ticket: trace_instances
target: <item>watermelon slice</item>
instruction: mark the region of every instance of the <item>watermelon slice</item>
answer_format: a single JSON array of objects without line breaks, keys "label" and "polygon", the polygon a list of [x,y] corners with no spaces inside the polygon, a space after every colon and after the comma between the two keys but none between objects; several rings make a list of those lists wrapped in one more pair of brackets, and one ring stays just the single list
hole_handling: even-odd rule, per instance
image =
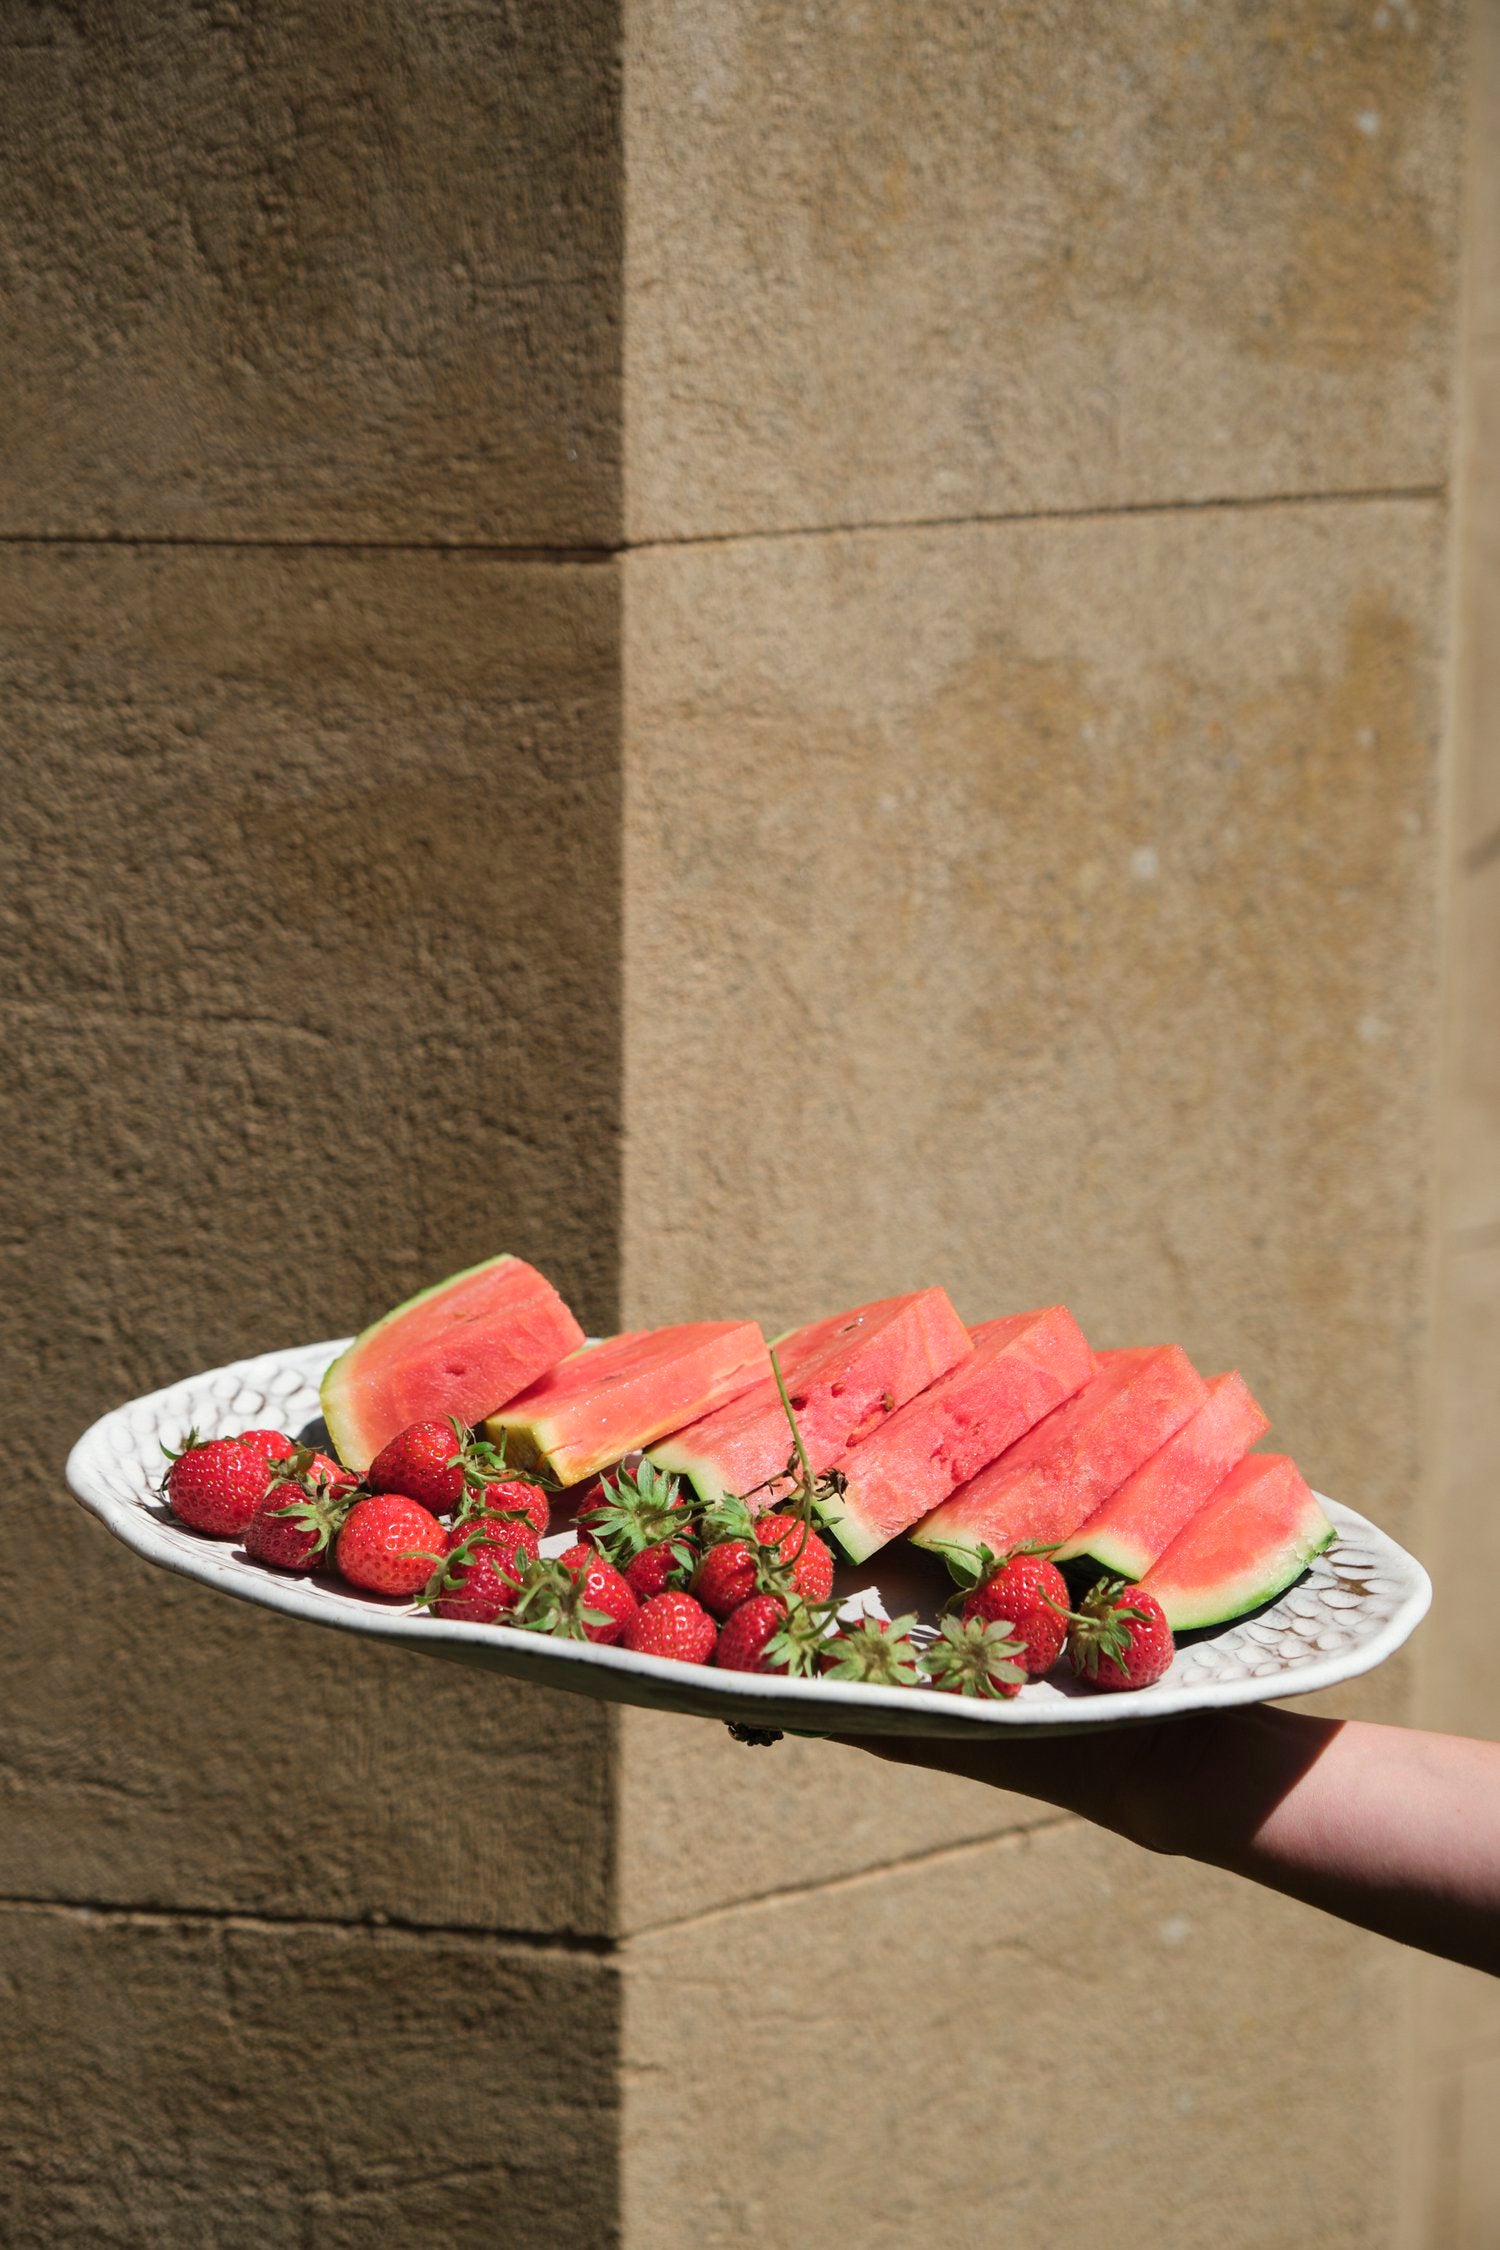
[{"label": "watermelon slice", "polygon": [[912,1538],[922,1547],[974,1556],[982,1544],[1003,1556],[1022,1544],[1063,1540],[1186,1422],[1206,1401],[1206,1387],[1178,1345],[1101,1352],[1094,1378],[920,1523]]},{"label": "watermelon slice", "polygon": [[1059,1306],[982,1323],[972,1331],[973,1351],[833,1464],[846,1481],[842,1496],[820,1505],[824,1521],[852,1560],[862,1561],[907,1528],[1089,1380],[1093,1362],[1089,1347],[1067,1309]]},{"label": "watermelon slice", "polygon": [[1140,1582],[1160,1604],[1174,1632],[1222,1624],[1261,1606],[1283,1592],[1335,1537],[1335,1529],[1293,1462],[1283,1455],[1249,1455],[1238,1464]]},{"label": "watermelon slice", "polygon": [[320,1389],[323,1414],[341,1461],[362,1474],[388,1439],[414,1421],[453,1417],[468,1426],[511,1398],[583,1342],[583,1330],[552,1284],[522,1259],[503,1255],[452,1276],[413,1297],[364,1330],[326,1372]]},{"label": "watermelon slice", "polygon": [[755,1322],[691,1323],[621,1335],[575,1353],[485,1420],[485,1434],[494,1444],[505,1443],[509,1459],[521,1467],[540,1466],[565,1486],[575,1484],[704,1414],[763,1377],[769,1364],[763,1333]]},{"label": "watermelon slice", "polygon": [[1270,1424],[1237,1371],[1209,1378],[1207,1402],[1054,1552],[1055,1562],[1087,1556],[1103,1570],[1133,1581],[1139,1580],[1204,1505],[1227,1474],[1264,1435]]},{"label": "watermelon slice", "polygon": [[[971,1338],[944,1290],[936,1288],[875,1302],[798,1329],[777,1340],[776,1352],[809,1460],[816,1474],[971,1352]],[[788,1487],[778,1476],[792,1452],[787,1420],[774,1378],[767,1376],[730,1403],[651,1447],[651,1458],[660,1468],[688,1479],[704,1502],[764,1488],[767,1506]]]}]

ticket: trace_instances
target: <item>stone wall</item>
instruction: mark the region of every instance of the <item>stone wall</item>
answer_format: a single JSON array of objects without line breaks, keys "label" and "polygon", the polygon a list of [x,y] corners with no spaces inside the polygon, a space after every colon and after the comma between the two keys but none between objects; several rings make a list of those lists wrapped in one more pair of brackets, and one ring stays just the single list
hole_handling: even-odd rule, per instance
[{"label": "stone wall", "polygon": [[[1071,14],[643,3],[627,17],[625,1316],[725,1305],[775,1321],[941,1276],[969,1317],[1065,1294],[1098,1342],[1180,1336],[1205,1366],[1241,1364],[1316,1482],[1412,1532],[1422,1479],[1432,1195],[1454,172],[1451,22],[1311,9],[1131,11],[1085,37]],[[926,2225],[1030,2244],[1109,2227],[1120,2241],[1372,2245],[1397,2226],[1396,2123],[1401,1991],[1395,1952],[1202,1872],[1157,1864],[1025,1805],[801,1743],[756,1760],[703,1730],[631,1713],[624,1722],[621,1874],[626,1974],[625,2212],[631,2240],[797,2250],[858,2210],[861,2239],[896,2245]],[[1131,2068],[1079,2069],[1079,2016],[1105,1994],[1130,2028]],[[702,2163],[703,2098],[736,2115],[763,2163]],[[1341,1699],[1345,1708],[1403,1709],[1408,1666]]]},{"label": "stone wall", "polygon": [[[1500,1730],[1500,1656],[1490,1622],[1490,1590],[1500,1558],[1495,1501],[1500,1472],[1500,856],[1500,7],[1490,0],[1475,10],[1469,116],[1472,155],[1456,477],[1455,764],[1446,849],[1448,912],[1448,1028],[1438,1342],[1433,1389],[1434,1442],[1439,1474],[1425,1545],[1436,1585],[1431,1623],[1418,1652],[1419,1710],[1431,1725],[1493,1738]],[[1413,2153],[1408,2239],[1422,2250],[1485,2250],[1500,2237],[1500,1997],[1491,1978],[1426,1961],[1415,1968],[1412,2088]]]},{"label": "stone wall", "polygon": [[619,1987],[610,1957],[612,1725],[600,1709],[308,1633],[140,1568],[59,1497],[66,1443],[106,1403],[278,1341],[344,1333],[426,1280],[508,1245],[544,1264],[593,1326],[617,1317],[620,1175],[619,231],[617,28],[611,7],[261,6],[55,7],[43,1],[0,22],[8,270],[0,646],[9,770],[3,891],[11,970],[2,1016],[16,1102],[4,1143],[5,1560],[18,1628],[6,1635],[0,1865],[7,2237],[79,2245],[603,2244],[615,2234]]},{"label": "stone wall", "polygon": [[[30,1457],[5,1534],[30,1606],[9,1651],[0,1966],[20,2038],[5,2114],[31,2238],[65,2243],[482,2242],[790,2250],[844,2231],[893,2246],[919,2229],[1031,2244],[1106,2223],[1119,2244],[1366,2245],[1397,2240],[1402,1977],[1395,1949],[1002,1798],[805,1741],[749,1753],[712,1728],[504,1688],[308,1636],[142,1572],[55,1499],[63,1446],[99,1406],[196,1364],[352,1325],[414,1283],[506,1245],[546,1264],[593,1325],[743,1310],[776,1324],[934,1278],[972,1315],[1065,1295],[1100,1343],[1179,1336],[1206,1366],[1241,1364],[1317,1483],[1416,1535],[1430,1350],[1460,29],[1450,8],[1038,11],[671,0],[526,9],[198,9],[38,9],[4,29],[20,347],[4,379],[12,443],[0,605],[14,766],[11,1041],[28,1091],[5,1147],[11,1455]],[[1079,2024],[1102,1996],[1131,2032],[1130,2069],[1079,2069]],[[1343,1705],[1407,1709],[1408,1662]]]}]

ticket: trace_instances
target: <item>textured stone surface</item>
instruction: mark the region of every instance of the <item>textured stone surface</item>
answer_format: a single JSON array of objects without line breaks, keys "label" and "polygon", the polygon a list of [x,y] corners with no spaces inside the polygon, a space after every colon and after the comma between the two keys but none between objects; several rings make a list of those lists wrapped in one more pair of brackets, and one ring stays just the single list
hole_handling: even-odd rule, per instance
[{"label": "textured stone surface", "polygon": [[794,0],[637,0],[627,12],[627,507],[634,538],[1107,506],[1170,499],[1438,483],[1448,474],[1451,295],[1458,148],[1453,79],[1459,1],[1336,9],[1314,0],[1231,9],[1130,4],[1083,20],[1070,8],[812,6]]},{"label": "textured stone surface", "polygon": [[[728,1911],[633,1941],[625,1954],[624,2204],[627,2240],[658,2250],[792,2250],[849,2233],[882,2250],[925,2237],[1025,2245],[1087,2239],[1277,2250],[1308,2243],[1358,2250],[1389,2240],[1390,2174],[1372,2155],[1392,2123],[1383,2063],[1394,1985],[1395,1951],[1215,1874],[1150,1859],[1115,1841],[1066,1822],[802,1899]],[[738,2150],[766,2151],[759,2165],[705,2149],[703,2118],[733,2113]],[[1112,2029],[1093,2047],[1085,2023],[1099,2005]]]},{"label": "textured stone surface", "polygon": [[[617,2240],[612,2086],[618,2049],[618,1983],[607,1961],[468,1938],[136,1917],[0,1911],[0,1977],[8,2033],[0,2049],[0,2160],[6,2176],[6,2234],[15,2243],[84,2246],[214,2245],[216,2250],[360,2250],[377,2241],[526,2245],[526,2250],[600,2250]],[[560,2149],[588,2150],[586,2161],[558,2162]]]},{"label": "textured stone surface", "polygon": [[781,1326],[878,1292],[942,1280],[967,1318],[1065,1297],[1098,1344],[1180,1338],[1205,1368],[1239,1364],[1313,1480],[1401,1534],[1418,1480],[1437,994],[1432,835],[1438,770],[1440,509],[1409,502],[751,543],[631,556],[627,568],[627,1119],[625,1303],[632,1319],[701,1315],[725,1300]]},{"label": "textured stone surface", "polygon": [[718,1725],[632,1710],[621,1713],[617,1775],[616,1926],[627,1932],[671,1922],[733,1901],[760,1898],[893,1864],[931,1849],[969,1841],[1045,1817],[1036,1803],[947,1776],[854,1756],[830,1760],[826,1744],[787,1737],[770,1748],[738,1744]]},{"label": "textured stone surface", "polygon": [[0,1252],[5,1450],[14,1477],[3,1527],[7,1571],[31,1587],[28,1632],[7,1639],[0,1891],[517,1926],[600,1928],[606,1911],[608,1721],[599,1710],[288,1628],[147,1572],[59,1499],[64,1448],[105,1404],[271,1342],[342,1334],[423,1282],[507,1246],[543,1262],[592,1325],[614,1314],[618,1044],[616,603],[610,568],[508,567],[477,558],[52,549],[0,561],[7,725],[15,753],[0,896],[12,978],[0,1012],[15,1103],[0,1162],[10,1220]]},{"label": "textured stone surface", "polygon": [[[1500,9],[1487,0],[1475,8],[1462,396],[1466,405],[1457,452],[1455,735],[1449,906],[1449,1103],[1444,1125],[1446,1231],[1439,1271],[1438,1368],[1432,1422],[1433,1496],[1426,1536],[1435,1589],[1432,1627],[1418,1643],[1418,1709],[1428,1723],[1493,1739],[1500,1733],[1500,1664],[1494,1644],[1491,1591],[1500,1562],[1495,1503],[1500,1469],[1500,950],[1500,460]],[[1500,1982],[1445,1964],[1414,1961],[1409,2075],[1411,2240],[1426,2250],[1476,2250],[1500,2238]]]},{"label": "textured stone surface", "polygon": [[1500,966],[1500,836],[1469,849],[1469,866],[1459,865],[1452,892],[1455,1005],[1452,1021],[1451,1122],[1449,1137],[1449,1223],[1466,1246],[1500,1245]]},{"label": "textured stone surface", "polygon": [[0,133],[8,152],[3,266],[9,337],[0,387],[8,455],[0,528],[30,532],[184,536],[463,539],[575,544],[612,539],[619,525],[620,166],[616,0],[555,0],[545,8],[305,0],[276,8],[170,0],[150,9],[29,0],[0,21]]}]

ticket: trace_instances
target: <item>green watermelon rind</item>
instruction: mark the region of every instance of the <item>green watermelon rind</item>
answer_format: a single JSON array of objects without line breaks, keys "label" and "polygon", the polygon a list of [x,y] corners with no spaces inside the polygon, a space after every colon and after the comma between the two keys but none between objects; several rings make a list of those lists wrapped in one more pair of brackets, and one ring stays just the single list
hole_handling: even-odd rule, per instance
[{"label": "green watermelon rind", "polygon": [[[1162,1605],[1174,1634],[1226,1625],[1278,1598],[1302,1576],[1315,1557],[1335,1541],[1336,1529],[1314,1498],[1311,1509],[1305,1512],[1306,1528],[1291,1535],[1268,1557],[1232,1577],[1223,1577],[1192,1600],[1174,1600],[1169,1592]],[[1146,1592],[1156,1593],[1150,1572],[1140,1582]]]},{"label": "green watermelon rind", "polygon": [[653,1464],[665,1472],[676,1476],[691,1484],[700,1502],[707,1507],[729,1494],[729,1487],[722,1473],[710,1457],[694,1453],[667,1438],[646,1449]]},{"label": "green watermelon rind", "polygon": [[909,1530],[906,1536],[912,1544],[925,1551],[943,1557],[952,1556],[959,1559],[976,1560],[984,1542],[979,1535],[969,1536],[958,1534],[933,1536],[928,1527],[928,1520],[924,1519]]},{"label": "green watermelon rind", "polygon": [[889,1543],[890,1535],[830,1494],[815,1497],[814,1507],[823,1526],[836,1540],[850,1561],[857,1564],[864,1562]]},{"label": "green watermelon rind", "polygon": [[503,1253],[452,1274],[414,1294],[361,1331],[325,1371],[320,1387],[320,1401],[323,1417],[340,1460],[348,1463],[353,1456],[346,1449],[346,1443],[359,1450],[362,1442],[346,1421],[341,1403],[340,1371],[346,1378],[357,1365],[363,1347],[405,1315],[462,1282],[517,1261],[517,1253]]}]

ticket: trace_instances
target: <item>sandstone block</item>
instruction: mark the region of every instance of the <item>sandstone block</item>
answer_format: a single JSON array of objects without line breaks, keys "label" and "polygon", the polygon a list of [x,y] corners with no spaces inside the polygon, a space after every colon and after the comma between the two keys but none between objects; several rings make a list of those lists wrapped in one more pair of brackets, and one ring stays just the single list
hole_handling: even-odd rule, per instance
[{"label": "sandstone block", "polygon": [[618,722],[615,590],[611,568],[514,567],[475,557],[56,548],[0,562],[8,722],[17,752],[3,845],[14,980],[0,1014],[16,1097],[0,1178],[17,1219],[0,1250],[5,1458],[21,1468],[2,1524],[7,1566],[29,1585],[29,1630],[6,1643],[8,1757],[0,1887],[13,1894],[552,1929],[603,1927],[608,1899],[608,1718],[597,1709],[285,1626],[154,1574],[98,1535],[58,1492],[65,1446],[107,1404],[223,1358],[350,1331],[410,1289],[506,1245],[541,1261],[594,1324],[614,1315],[617,1206]]},{"label": "sandstone block", "polygon": [[[1251,2250],[1310,2241],[1357,2250],[1387,2239],[1390,2174],[1369,2158],[1392,2113],[1382,2063],[1396,1952],[1217,1874],[1149,1857],[1068,1821],[818,1893],[707,1916],[632,1940],[625,1954],[623,2165],[626,2236],[657,2249],[792,2250],[848,2229],[879,2250],[931,2235],[1031,2245],[1101,2233],[1128,2250],[1165,2240]],[[736,2130],[705,2158],[702,2118],[732,2114]],[[1097,2006],[1113,2029],[1095,2050],[1087,2027]]]},{"label": "sandstone block", "polygon": [[626,344],[628,525],[634,539],[1125,506],[1140,502],[1440,484],[1447,476],[1462,13],[1457,5],[1339,11],[1297,0],[1237,12],[1128,5],[1086,22],[1067,9],[806,7],[798,0],[640,0],[628,10],[625,127],[630,204]]},{"label": "sandstone block", "polygon": [[[485,1939],[258,1923],[9,1910],[0,1913],[0,1979],[7,2007],[0,2128],[11,2239],[56,2246],[221,2245],[226,2250],[305,2244],[312,2250],[355,2250],[382,2238],[484,2246],[505,2240],[540,2250],[603,2250],[616,2239],[614,2074],[619,2035],[615,1974],[595,1956],[505,1946]],[[589,2162],[559,2162],[559,2151],[583,2147]]]},{"label": "sandstone block", "polygon": [[1,389],[7,440],[4,531],[169,538],[384,539],[578,545],[611,541],[619,525],[620,164],[616,9],[593,0],[522,9],[311,3],[268,11],[167,0],[156,8],[10,10],[0,32],[0,130],[10,156],[6,229],[10,342]]}]

